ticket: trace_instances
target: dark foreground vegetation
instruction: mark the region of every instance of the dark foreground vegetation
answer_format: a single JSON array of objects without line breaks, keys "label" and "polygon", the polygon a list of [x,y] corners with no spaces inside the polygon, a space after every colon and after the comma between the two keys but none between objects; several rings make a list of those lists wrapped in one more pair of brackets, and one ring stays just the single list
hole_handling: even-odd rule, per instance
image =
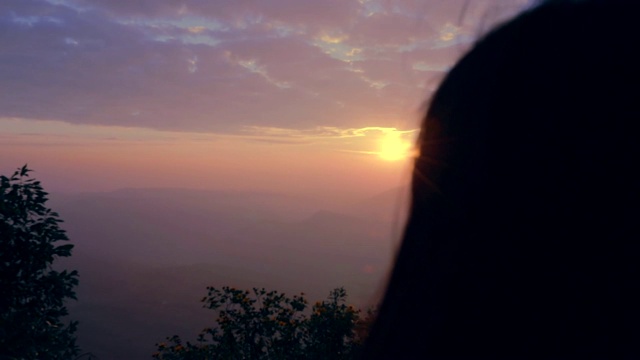
[{"label": "dark foreground vegetation", "polygon": [[[69,239],[59,225],[62,221],[57,213],[47,207],[48,196],[38,181],[29,176],[31,171],[25,165],[10,176],[0,176],[0,359],[67,359],[96,358],[90,353],[81,354],[76,338],[77,322],[69,320],[69,313],[65,304],[68,299],[76,299],[75,289],[78,284],[78,272],[58,269],[63,267],[55,259],[70,256],[73,245],[66,243]],[[310,306],[304,293],[290,297],[281,292],[262,289],[242,290],[229,287],[215,288],[209,286],[207,296],[203,297],[204,308],[212,310],[212,327],[204,329],[193,343],[172,335],[166,342],[156,344],[157,350],[152,357],[158,359],[355,359],[367,333],[374,314],[370,309],[365,313],[348,303],[345,288],[338,288],[330,292],[329,297]]]},{"label": "dark foreground vegetation", "polygon": [[228,287],[220,289],[209,287],[207,296],[202,299],[204,307],[217,312],[216,327],[204,329],[199,335],[196,343],[184,342],[178,335],[167,338],[167,342],[157,344],[157,352],[152,355],[156,359],[169,360],[224,359],[355,359],[366,335],[374,312],[370,310],[363,316],[358,308],[346,304],[347,294],[343,287],[332,290],[326,300],[316,302],[307,312],[308,302],[303,293],[289,297],[276,291],[268,292],[264,289],[241,290]]},{"label": "dark foreground vegetation", "polygon": [[74,288],[78,283],[78,275],[76,271],[57,271],[52,269],[52,264],[56,258],[70,256],[73,245],[57,243],[69,241],[64,231],[59,226],[60,220],[57,213],[46,207],[47,195],[38,181],[29,177],[30,170],[25,165],[9,177],[0,176],[0,359],[72,359],[80,353],[76,343],[75,333],[77,323],[64,321],[68,313],[64,303],[67,298],[76,299]]}]

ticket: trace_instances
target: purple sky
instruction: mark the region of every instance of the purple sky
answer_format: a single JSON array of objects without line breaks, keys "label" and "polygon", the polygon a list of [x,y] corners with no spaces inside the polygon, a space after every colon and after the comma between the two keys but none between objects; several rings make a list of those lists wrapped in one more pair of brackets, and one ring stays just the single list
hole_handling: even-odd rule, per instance
[{"label": "purple sky", "polygon": [[[236,137],[236,147],[251,143],[279,145],[333,143],[324,150],[376,154],[374,143],[356,145],[363,137],[384,135],[395,129],[410,142],[416,135],[422,105],[449,67],[484,30],[531,1],[523,0],[146,0],[129,1],[101,0],[3,0],[0,4],[0,138],[4,143],[4,155],[0,156],[0,169],[3,173],[25,162],[46,165],[38,155],[45,145],[69,146],[72,142],[99,147],[109,139],[142,145],[161,139],[205,136],[209,139],[222,136]],[[67,155],[45,161],[49,166],[78,163]]]}]

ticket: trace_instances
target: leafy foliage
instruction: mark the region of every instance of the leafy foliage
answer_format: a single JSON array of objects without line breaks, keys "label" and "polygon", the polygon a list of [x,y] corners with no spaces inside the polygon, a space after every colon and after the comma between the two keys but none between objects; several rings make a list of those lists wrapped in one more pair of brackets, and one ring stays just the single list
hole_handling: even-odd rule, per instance
[{"label": "leafy foliage", "polygon": [[0,358],[19,359],[71,359],[80,352],[75,343],[76,321],[65,325],[61,318],[69,314],[63,302],[68,298],[76,299],[74,288],[78,283],[78,275],[76,271],[56,271],[50,267],[56,257],[70,257],[73,245],[69,244],[55,246],[58,241],[68,241],[65,231],[59,227],[59,215],[45,206],[47,193],[42,188],[39,181],[29,177],[30,171],[26,165],[17,170],[11,177],[0,176]]},{"label": "leafy foliage", "polygon": [[209,287],[207,296],[202,299],[204,307],[218,312],[217,327],[204,329],[198,337],[197,343],[183,342],[179,336],[167,338],[168,342],[156,344],[158,350],[152,357],[163,360],[240,359],[354,359],[366,333],[365,329],[373,316],[371,311],[366,318],[361,319],[360,310],[345,304],[347,295],[343,288],[338,288],[332,291],[327,300],[316,302],[311,308],[311,313],[305,312],[309,304],[303,293],[289,297],[275,291],[254,288],[251,292],[228,287],[220,289]]}]

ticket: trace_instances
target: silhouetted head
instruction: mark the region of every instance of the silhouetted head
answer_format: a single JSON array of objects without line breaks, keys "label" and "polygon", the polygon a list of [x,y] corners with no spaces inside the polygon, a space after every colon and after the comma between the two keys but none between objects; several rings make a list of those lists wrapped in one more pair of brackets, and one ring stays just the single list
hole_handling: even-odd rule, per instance
[{"label": "silhouetted head", "polygon": [[640,118],[640,60],[638,48],[638,1],[609,0],[587,1],[551,1],[526,12],[488,34],[451,70],[433,97],[422,127],[412,182],[412,202],[407,227],[380,313],[365,352],[365,358],[507,357],[556,358],[624,354],[640,357],[640,176],[640,135],[634,130]]}]

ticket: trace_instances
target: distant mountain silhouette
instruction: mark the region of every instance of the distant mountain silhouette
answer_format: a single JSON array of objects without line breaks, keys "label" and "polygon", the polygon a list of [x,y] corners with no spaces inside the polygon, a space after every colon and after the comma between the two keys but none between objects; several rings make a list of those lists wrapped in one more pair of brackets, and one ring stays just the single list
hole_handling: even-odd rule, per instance
[{"label": "distant mountain silhouette", "polygon": [[[224,192],[176,189],[126,189],[107,193],[88,193],[54,197],[51,205],[65,221],[64,226],[76,247],[68,263],[80,271],[79,303],[72,304],[72,316],[80,321],[79,340],[81,346],[103,359],[128,359],[147,358],[154,348],[153,344],[174,333],[194,334],[213,321],[204,318],[198,301],[205,293],[205,286],[265,287],[289,293],[303,291],[312,299],[320,299],[337,286],[345,286],[355,304],[366,304],[371,300],[389,266],[394,244],[390,223],[366,214],[364,209],[375,206],[383,210],[395,195],[393,190],[350,206],[337,206],[331,210],[325,210],[312,199],[253,192]],[[346,209],[350,214],[339,212],[335,208]]]},{"label": "distant mountain silhouette", "polygon": [[349,213],[355,213],[360,217],[372,220],[372,219],[389,222],[403,221],[408,208],[409,196],[409,187],[396,187],[356,203],[349,209]]}]

